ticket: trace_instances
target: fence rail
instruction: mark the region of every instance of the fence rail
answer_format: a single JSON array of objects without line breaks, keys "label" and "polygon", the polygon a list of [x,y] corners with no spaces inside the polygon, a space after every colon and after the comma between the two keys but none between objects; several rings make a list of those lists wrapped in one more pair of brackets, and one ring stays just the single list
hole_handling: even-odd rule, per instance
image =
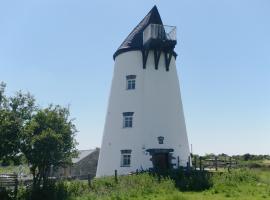
[{"label": "fence rail", "polygon": [[7,189],[13,189],[14,191],[14,196],[17,197],[18,185],[18,175],[16,174],[0,174],[0,190]]},{"label": "fence rail", "polygon": [[209,169],[215,169],[217,172],[219,168],[222,168],[230,170],[232,168],[236,168],[239,166],[238,162],[230,157],[225,159],[218,159],[218,158],[216,155],[215,157],[206,159],[204,159],[201,157],[194,157],[192,160],[192,165],[194,169],[198,169],[199,168],[200,170]]}]

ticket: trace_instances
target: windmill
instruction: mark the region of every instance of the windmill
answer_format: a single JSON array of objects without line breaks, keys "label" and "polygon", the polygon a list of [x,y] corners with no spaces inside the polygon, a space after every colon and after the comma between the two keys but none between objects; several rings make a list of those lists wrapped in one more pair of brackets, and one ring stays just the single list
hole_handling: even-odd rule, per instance
[{"label": "windmill", "polygon": [[115,170],[120,174],[127,174],[142,169],[150,169],[163,170],[185,166],[190,159],[190,153],[181,98],[179,83],[176,66],[176,59],[177,55],[174,49],[177,43],[176,36],[176,27],[163,25],[163,24],[156,5],[150,11],[128,36],[113,55],[115,62],[114,71],[105,123],[101,149],[99,157],[96,177],[113,175]]}]

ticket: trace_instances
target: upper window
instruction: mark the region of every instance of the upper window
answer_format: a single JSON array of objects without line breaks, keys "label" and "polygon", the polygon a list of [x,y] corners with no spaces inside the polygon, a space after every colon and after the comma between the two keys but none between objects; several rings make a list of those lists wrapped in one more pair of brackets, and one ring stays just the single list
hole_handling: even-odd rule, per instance
[{"label": "upper window", "polygon": [[133,116],[134,112],[124,112],[123,115],[123,128],[131,128],[133,124]]},{"label": "upper window", "polygon": [[121,167],[130,167],[131,161],[131,150],[121,150]]},{"label": "upper window", "polygon": [[136,75],[130,75],[126,76],[126,89],[129,90],[134,90],[135,89],[136,81]]}]

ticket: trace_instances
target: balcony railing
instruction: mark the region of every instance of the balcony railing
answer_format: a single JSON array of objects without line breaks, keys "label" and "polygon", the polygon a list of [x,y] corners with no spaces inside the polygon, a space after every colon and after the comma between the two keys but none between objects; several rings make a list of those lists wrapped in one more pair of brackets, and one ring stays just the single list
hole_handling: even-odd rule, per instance
[{"label": "balcony railing", "polygon": [[152,39],[156,40],[169,41],[176,41],[176,27],[174,26],[169,26],[157,24],[149,24],[145,29],[143,33],[143,45]]}]

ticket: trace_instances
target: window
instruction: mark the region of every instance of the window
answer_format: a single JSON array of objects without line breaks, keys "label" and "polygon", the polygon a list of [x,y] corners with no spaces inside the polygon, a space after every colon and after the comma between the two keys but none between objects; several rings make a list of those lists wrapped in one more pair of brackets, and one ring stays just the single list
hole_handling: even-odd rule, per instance
[{"label": "window", "polygon": [[129,90],[134,90],[135,89],[136,81],[136,75],[130,75],[126,76],[126,89]]},{"label": "window", "polygon": [[158,142],[159,144],[163,144],[164,142],[164,137],[163,136],[159,136],[158,138]]},{"label": "window", "polygon": [[131,128],[133,124],[133,116],[134,112],[124,112],[123,115],[123,128]]},{"label": "window", "polygon": [[121,167],[130,167],[131,161],[131,150],[121,150]]}]

